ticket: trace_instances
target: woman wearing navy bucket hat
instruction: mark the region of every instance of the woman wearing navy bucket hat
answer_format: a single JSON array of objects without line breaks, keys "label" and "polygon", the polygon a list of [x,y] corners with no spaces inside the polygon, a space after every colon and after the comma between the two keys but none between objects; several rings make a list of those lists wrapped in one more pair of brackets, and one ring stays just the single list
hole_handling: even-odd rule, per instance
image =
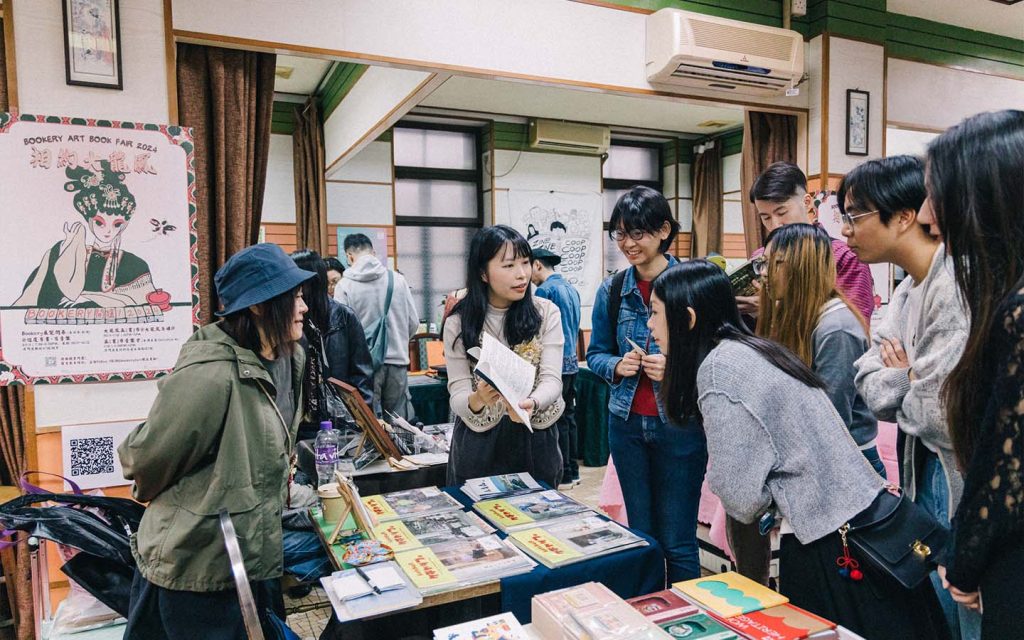
[{"label": "woman wearing navy bucket hat", "polygon": [[236,529],[246,572],[264,625],[272,612],[284,619],[283,602],[276,584],[283,571],[281,515],[287,490],[290,457],[302,412],[302,375],[306,355],[297,343],[303,334],[304,304],[300,285],[316,274],[301,269],[275,244],[258,244],[234,254],[214,276],[221,307],[218,322],[202,327],[183,345],[174,371],[158,382],[159,392],[146,421],[130,433],[118,450],[126,479],[134,480],[133,497],[150,503],[131,544],[137,564],[125,638],[153,640],[167,638],[241,638],[247,635],[219,520],[220,510],[227,510]]}]

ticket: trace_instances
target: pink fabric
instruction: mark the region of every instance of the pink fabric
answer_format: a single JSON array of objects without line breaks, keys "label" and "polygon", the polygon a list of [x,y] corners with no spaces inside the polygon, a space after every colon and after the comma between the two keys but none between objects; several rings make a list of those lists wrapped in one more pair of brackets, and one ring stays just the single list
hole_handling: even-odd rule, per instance
[{"label": "pink fabric", "polygon": [[878,424],[878,434],[876,442],[879,454],[885,467],[888,480],[900,485],[900,471],[898,463],[897,448],[896,446],[897,442],[898,426],[894,423],[880,421]]},{"label": "pink fabric", "polygon": [[621,487],[618,481],[617,473],[612,459],[610,455],[599,495],[599,507],[611,518],[624,526],[628,526],[628,519],[624,503]]}]

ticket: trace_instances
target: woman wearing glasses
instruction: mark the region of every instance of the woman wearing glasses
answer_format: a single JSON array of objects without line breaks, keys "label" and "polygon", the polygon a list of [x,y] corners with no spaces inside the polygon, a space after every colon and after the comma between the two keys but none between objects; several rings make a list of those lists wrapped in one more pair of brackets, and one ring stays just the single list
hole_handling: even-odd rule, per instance
[{"label": "woman wearing glasses", "polygon": [[[870,350],[855,363],[857,391],[878,419],[896,422],[904,437],[900,480],[905,493],[940,521],[948,524],[960,501],[964,482],[957,465],[947,417],[941,401],[941,388],[963,352],[970,320],[957,292],[951,261],[933,225],[922,224],[925,217],[932,218],[925,191],[924,164],[918,157],[896,156],[862,163],[843,178],[837,196],[844,222],[843,234],[858,257],[866,263],[892,263],[902,268],[908,275],[893,292],[883,318],[872,329]],[[978,617],[965,609],[958,610],[936,573],[931,577],[949,624],[963,640],[978,638]]]},{"label": "woman wearing glasses", "polygon": [[768,236],[765,253],[754,265],[765,284],[762,290],[757,333],[787,347],[824,382],[826,392],[857,445],[876,471],[884,478],[886,474],[876,446],[877,422],[854,386],[854,362],[869,349],[867,322],[836,285],[836,270],[830,238],[824,229],[808,224],[793,224],[777,228]]},{"label": "woman wearing glasses", "polygon": [[656,538],[666,553],[669,582],[700,577],[696,529],[697,510],[707,457],[704,433],[689,420],[686,425],[669,425],[657,393],[664,373],[665,359],[651,339],[647,325],[653,279],[679,262],[667,252],[679,230],[665,197],[651,188],[636,186],[622,196],[616,204],[609,223],[610,235],[631,266],[606,279],[598,290],[593,311],[591,340],[587,353],[588,367],[611,385],[609,408],[609,445],[616,467],[630,525]]}]

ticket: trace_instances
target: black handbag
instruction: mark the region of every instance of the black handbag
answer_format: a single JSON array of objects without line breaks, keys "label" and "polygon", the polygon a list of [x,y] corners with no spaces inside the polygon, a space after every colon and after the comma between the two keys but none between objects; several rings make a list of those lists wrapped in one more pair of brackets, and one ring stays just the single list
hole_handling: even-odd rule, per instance
[{"label": "black handbag", "polygon": [[870,506],[839,529],[845,552],[847,542],[876,568],[888,574],[907,589],[914,589],[934,570],[949,538],[950,532],[922,507],[901,494],[897,495],[887,490],[881,492]]}]

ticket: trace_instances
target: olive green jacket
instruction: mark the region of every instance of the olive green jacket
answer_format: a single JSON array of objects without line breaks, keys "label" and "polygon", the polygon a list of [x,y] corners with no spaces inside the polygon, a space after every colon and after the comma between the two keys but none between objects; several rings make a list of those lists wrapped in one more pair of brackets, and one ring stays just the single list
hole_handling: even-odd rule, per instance
[{"label": "olive green jacket", "polygon": [[281,515],[287,490],[290,457],[301,417],[304,353],[298,345],[291,361],[296,410],[292,425],[285,425],[274,401],[276,387],[256,353],[242,348],[216,324],[201,328],[183,345],[175,369],[158,383],[159,393],[145,423],[131,432],[118,450],[126,479],[134,480],[133,495],[138,500],[150,503],[132,540],[133,553],[142,576],[155,585],[174,590],[205,592],[234,588],[234,584],[218,518],[219,511],[226,507],[235,525],[249,581],[280,577],[283,563]]}]

